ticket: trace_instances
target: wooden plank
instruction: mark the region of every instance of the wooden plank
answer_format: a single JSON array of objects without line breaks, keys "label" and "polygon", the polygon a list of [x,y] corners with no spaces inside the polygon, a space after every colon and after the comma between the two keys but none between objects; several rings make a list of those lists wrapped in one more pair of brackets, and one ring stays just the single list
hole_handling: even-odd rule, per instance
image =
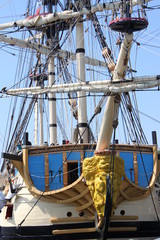
[{"label": "wooden plank", "polygon": [[66,200],[64,199],[68,198],[68,196],[65,191],[63,192],[61,192],[51,193],[52,196],[54,197],[54,196],[61,201],[62,200]]},{"label": "wooden plank", "polygon": [[84,182],[79,182],[78,184],[74,186],[74,189],[78,192],[76,193],[81,193],[83,191],[87,188],[88,188]]},{"label": "wooden plank", "polygon": [[128,215],[123,216],[119,215],[120,216],[116,215],[118,216],[115,215],[113,216],[110,217],[111,222],[113,220],[117,220],[115,221],[119,220],[117,221],[130,220],[138,220],[139,218],[140,217],[133,215],[134,216],[130,215],[126,216]]},{"label": "wooden plank", "polygon": [[[71,199],[77,198],[80,194],[74,191],[74,188],[73,188],[66,190],[64,193],[66,194],[66,198],[60,202],[62,202],[62,203],[66,202]],[[82,205],[85,205],[88,201],[84,198],[78,198],[77,201],[78,202]]]},{"label": "wooden plank", "polygon": [[134,173],[134,179],[135,185],[138,185],[138,169],[137,156],[137,152],[133,152],[133,159]]},{"label": "wooden plank", "polygon": [[124,179],[121,184],[120,190],[121,189],[123,191],[128,188],[129,184],[129,182]]},{"label": "wooden plank", "polygon": [[108,230],[110,232],[124,232],[137,231],[137,227],[109,227]]},{"label": "wooden plank", "polygon": [[15,161],[19,161],[22,162],[22,154],[19,155],[17,154],[3,153],[2,152],[1,157],[7,159],[14,161],[15,159]]},{"label": "wooden plank", "polygon": [[49,221],[52,223],[63,223],[78,222],[88,222],[96,220],[95,219],[95,217],[69,217],[65,218],[53,218]]},{"label": "wooden plank", "polygon": [[54,230],[53,229],[52,234],[57,235],[66,234],[81,233],[98,232],[97,231],[97,229],[95,228],[81,228],[77,229],[70,229],[58,230]]},{"label": "wooden plank", "polygon": [[95,215],[95,207],[93,205],[84,210],[85,213],[86,211],[87,209],[90,213],[92,217],[93,216]]},{"label": "wooden plank", "polygon": [[45,188],[47,192],[49,189],[48,185],[49,187],[49,167],[48,154],[44,154],[45,164]]},{"label": "wooden plank", "polygon": [[129,187],[125,192],[125,193],[128,197],[132,199],[133,197],[133,199],[140,196],[143,196],[146,191],[147,190],[143,189],[145,190],[137,188],[135,187],[136,188],[132,187]]},{"label": "wooden plank", "polygon": [[81,159],[80,164],[81,168],[80,169],[80,174],[82,174],[82,170],[83,162],[85,156],[85,152],[84,149],[81,151],[80,152]]},{"label": "wooden plank", "polygon": [[[52,233],[54,235],[72,234],[77,233],[86,233],[95,232],[99,232],[99,228],[98,230],[95,226],[94,228],[87,228],[71,229],[57,230],[53,230]],[[111,232],[128,232],[137,231],[137,227],[109,227],[108,231]]]},{"label": "wooden plank", "polygon": [[117,206],[122,202],[123,202],[125,198],[121,195],[119,195],[117,199],[117,203],[116,201]]},{"label": "wooden plank", "polygon": [[88,187],[87,189],[86,187],[85,191],[84,191],[80,194],[75,195],[77,196],[72,197],[69,199],[62,200],[63,203],[69,203],[74,202],[86,196],[86,195],[89,191]]},{"label": "wooden plank", "polygon": [[64,162],[63,167],[63,181],[64,187],[68,185],[68,173],[67,175],[68,170],[66,158],[67,157],[66,152],[63,152],[63,164]]},{"label": "wooden plank", "polygon": [[93,204],[93,200],[90,200],[92,201],[85,203],[87,204],[83,205],[82,206],[77,208],[78,212],[79,211],[83,210],[89,207]]},{"label": "wooden plank", "polygon": [[74,186],[74,188],[77,192],[77,194],[81,194],[82,192],[87,191],[86,189],[88,189],[88,192],[84,197],[85,198],[87,202],[91,201],[92,198],[89,190],[87,185],[85,185],[87,184],[83,182],[79,182],[78,184]]}]

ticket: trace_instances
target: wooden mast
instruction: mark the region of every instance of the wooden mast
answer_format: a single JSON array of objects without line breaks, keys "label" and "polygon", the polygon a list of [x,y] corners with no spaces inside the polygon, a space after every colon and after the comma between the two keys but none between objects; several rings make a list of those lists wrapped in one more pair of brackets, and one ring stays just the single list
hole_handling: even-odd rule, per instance
[{"label": "wooden mast", "polygon": [[[57,142],[57,124],[56,107],[56,94],[54,93],[49,93],[49,121],[50,139],[50,145],[58,143]],[[48,66],[48,82],[49,86],[50,86],[54,85],[55,81],[55,73],[54,58],[51,54],[49,57]],[[49,42],[51,49],[54,44],[58,44],[55,42],[54,43],[55,33],[55,25],[54,25],[50,27],[49,26],[47,32],[48,42],[48,44]],[[48,2],[48,12],[51,13],[53,13],[51,0],[49,1]]]},{"label": "wooden mast", "polygon": [[[82,17],[80,17],[80,21],[76,24],[76,51],[77,69],[77,81],[85,83],[86,79],[85,78],[85,63],[84,58],[85,58],[84,39],[83,24]],[[86,93],[83,91],[77,93],[78,97],[78,129],[80,142],[88,143],[88,137],[87,118],[87,114],[86,97]]]},{"label": "wooden mast", "polygon": [[[43,136],[43,100],[41,96],[39,98],[39,128],[40,132],[39,135],[40,145],[42,145],[44,141]],[[41,75],[41,68],[40,66],[39,72]],[[41,86],[44,86],[44,82],[40,83],[43,85]],[[42,62],[40,61],[39,61],[40,63]]]},{"label": "wooden mast", "polygon": [[37,145],[38,145],[38,97],[37,97],[34,108],[34,144]]}]

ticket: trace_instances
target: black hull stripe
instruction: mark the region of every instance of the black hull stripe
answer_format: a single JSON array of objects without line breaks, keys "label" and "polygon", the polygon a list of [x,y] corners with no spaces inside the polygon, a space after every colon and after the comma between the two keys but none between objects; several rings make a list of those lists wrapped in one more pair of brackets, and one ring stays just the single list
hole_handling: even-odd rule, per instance
[{"label": "black hull stripe", "polygon": [[[0,239],[14,240],[18,239],[29,240],[27,239],[33,240],[37,240],[35,239],[42,240],[48,240],[52,239],[57,240],[68,240],[76,239],[74,240],[87,239],[94,239],[102,237],[100,232],[80,233],[75,234],[57,235],[52,235],[52,231],[58,229],[68,229],[81,228],[85,227],[88,228],[93,227],[95,226],[93,222],[91,223],[85,223],[85,226],[83,223],[79,224],[57,225],[44,226],[34,227],[1,227],[1,232]],[[139,237],[143,238],[148,237],[159,237],[160,235],[160,222],[154,221],[155,222],[151,221],[152,222],[146,221],[148,222],[112,222],[110,223],[110,227],[137,227],[137,231],[112,232],[108,232],[107,234],[107,238],[128,238]]]}]

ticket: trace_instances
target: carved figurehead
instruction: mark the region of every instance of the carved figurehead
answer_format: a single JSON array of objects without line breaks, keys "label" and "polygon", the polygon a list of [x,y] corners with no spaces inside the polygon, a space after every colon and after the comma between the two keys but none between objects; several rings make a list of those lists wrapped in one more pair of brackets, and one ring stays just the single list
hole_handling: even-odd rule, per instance
[{"label": "carved figurehead", "polygon": [[[83,164],[83,174],[86,180],[86,182],[90,190],[91,195],[93,199],[96,210],[99,217],[102,218],[104,217],[104,213],[106,201],[106,195],[107,185],[106,181],[109,176],[110,180],[110,184],[111,183],[110,187],[112,190],[113,188],[112,196],[112,210],[116,207],[116,203],[118,194],[122,179],[122,177],[124,174],[124,161],[119,157],[114,157],[109,153],[111,152],[105,152],[105,154],[101,155],[96,155],[93,157],[84,159]],[[112,189],[112,182],[113,183],[113,187]]]}]

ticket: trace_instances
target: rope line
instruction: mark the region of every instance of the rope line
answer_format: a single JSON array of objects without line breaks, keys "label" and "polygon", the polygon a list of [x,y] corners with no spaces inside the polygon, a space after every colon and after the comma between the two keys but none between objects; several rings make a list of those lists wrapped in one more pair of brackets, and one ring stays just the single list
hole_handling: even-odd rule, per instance
[{"label": "rope line", "polygon": [[[64,164],[67,160],[76,147],[81,138],[84,135],[85,131],[89,128],[87,127],[86,127],[79,138],[78,139],[76,143],[73,148],[68,155],[61,165],[58,170],[55,174],[56,175],[52,176],[51,181],[46,187],[45,189],[39,197],[32,207],[21,222],[20,223],[19,225],[18,223],[18,227],[20,227],[25,221],[28,216],[32,211],[34,208],[38,203],[48,188],[56,177],[63,166]],[[92,121],[95,115],[95,113],[90,120],[88,124],[89,126]]]}]

